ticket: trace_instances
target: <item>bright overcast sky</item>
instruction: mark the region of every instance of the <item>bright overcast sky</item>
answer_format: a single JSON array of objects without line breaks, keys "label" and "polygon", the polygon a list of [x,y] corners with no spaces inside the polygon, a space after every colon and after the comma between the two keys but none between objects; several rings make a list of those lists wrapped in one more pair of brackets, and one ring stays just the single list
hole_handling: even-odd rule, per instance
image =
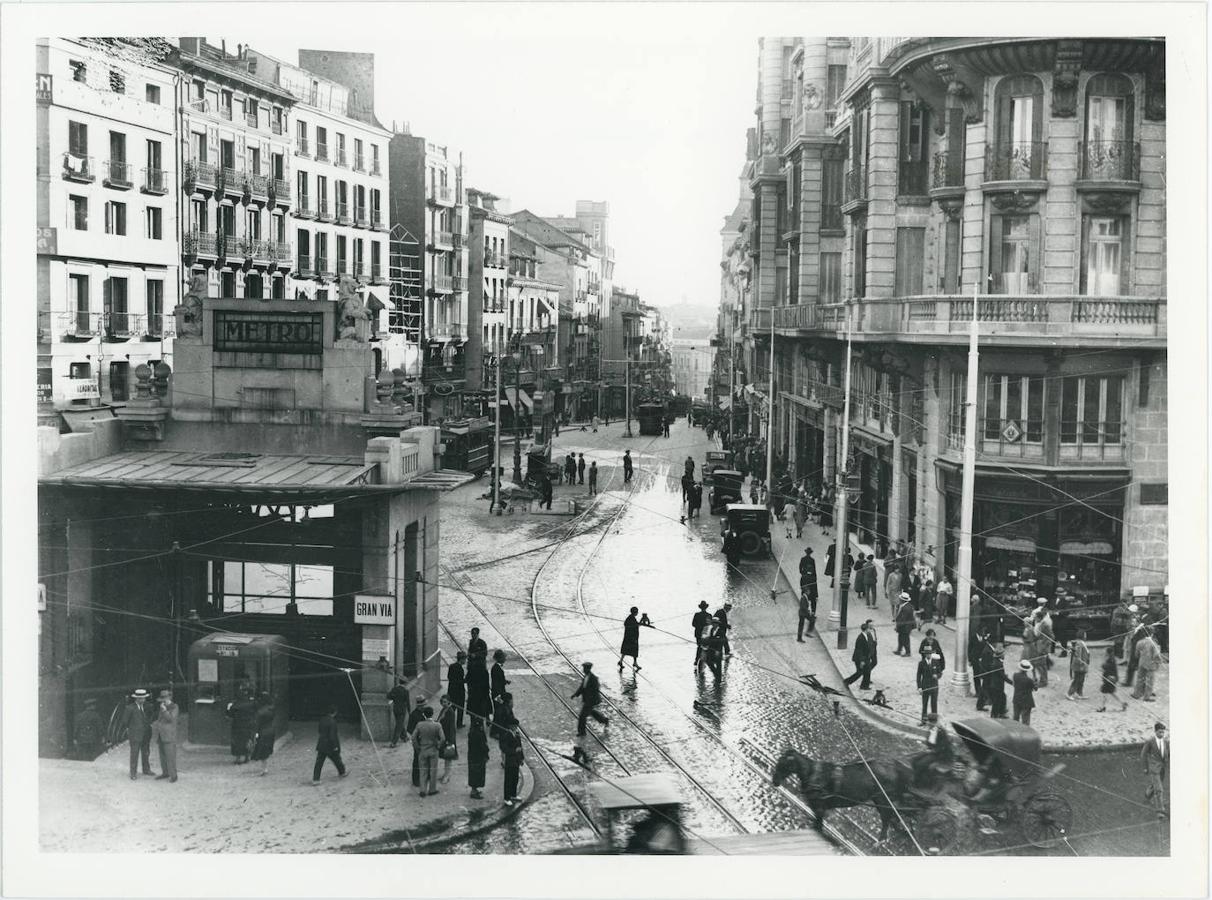
[{"label": "bright overcast sky", "polygon": [[306,33],[264,41],[265,30],[224,35],[230,53],[240,41],[292,63],[300,46],[376,53],[376,112],[384,125],[408,121],[413,133],[463,151],[467,184],[509,198],[512,210],[527,208],[541,215],[573,215],[577,198],[610,202],[612,243],[616,250],[616,282],[637,289],[648,302],[716,305],[719,292],[720,226],[737,201],[737,177],[744,162],[745,130],[753,124],[758,50],[756,36],[732,34],[723,19],[703,21],[704,7],[685,6],[675,13],[684,27],[672,28],[670,18],[641,27],[636,6],[612,7],[610,19],[572,18],[566,6],[509,5],[510,15],[496,23],[452,18],[449,8],[410,7],[397,28],[358,29],[323,40]]}]

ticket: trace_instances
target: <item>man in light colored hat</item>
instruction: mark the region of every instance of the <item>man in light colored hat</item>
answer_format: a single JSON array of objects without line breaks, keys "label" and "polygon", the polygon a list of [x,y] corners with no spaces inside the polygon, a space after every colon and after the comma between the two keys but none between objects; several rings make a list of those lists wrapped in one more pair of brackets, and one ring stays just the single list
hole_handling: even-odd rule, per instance
[{"label": "man in light colored hat", "polygon": [[894,623],[897,635],[897,647],[894,655],[911,656],[910,634],[916,625],[916,612],[912,604],[910,593],[902,591],[899,598],[899,604],[894,617]]},{"label": "man in light colored hat", "polygon": [[157,743],[162,771],[157,780],[167,779],[174,784],[178,779],[176,762],[178,737],[177,730],[178,706],[173,702],[171,690],[161,690],[158,700],[159,713],[151,728]]},{"label": "man in light colored hat", "polygon": [[1013,690],[1012,705],[1013,719],[1026,725],[1030,725],[1031,712],[1035,705],[1033,695],[1037,685],[1032,675],[1032,665],[1030,660],[1025,659],[1020,661],[1019,670],[1015,672],[1012,680]]},{"label": "man in light colored hat", "polygon": [[129,776],[132,781],[137,779],[139,770],[138,765],[141,759],[143,775],[153,775],[150,765],[150,744],[152,735],[151,726],[154,716],[149,700],[149,693],[144,689],[137,689],[131,696],[131,700],[124,712],[123,723],[128,738],[130,757]]}]

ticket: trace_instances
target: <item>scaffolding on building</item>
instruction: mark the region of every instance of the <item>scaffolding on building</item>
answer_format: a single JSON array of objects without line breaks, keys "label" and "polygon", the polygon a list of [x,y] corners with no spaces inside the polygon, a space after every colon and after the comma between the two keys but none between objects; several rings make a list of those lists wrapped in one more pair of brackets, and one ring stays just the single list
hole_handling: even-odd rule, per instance
[{"label": "scaffolding on building", "polygon": [[421,266],[421,243],[402,225],[397,224],[390,230],[389,245],[389,298],[388,333],[403,335],[405,343],[420,346],[423,320],[423,278]]}]

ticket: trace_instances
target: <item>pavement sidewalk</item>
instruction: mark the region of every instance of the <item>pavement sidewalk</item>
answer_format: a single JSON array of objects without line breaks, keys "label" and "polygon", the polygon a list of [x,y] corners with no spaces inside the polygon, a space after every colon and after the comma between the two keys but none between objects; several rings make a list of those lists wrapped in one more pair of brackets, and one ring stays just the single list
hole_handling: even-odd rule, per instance
[{"label": "pavement sidewalk", "polygon": [[[415,852],[489,828],[516,813],[520,806],[506,807],[503,802],[503,772],[496,744],[491,744],[483,800],[471,800],[467,785],[466,728],[459,730],[459,759],[453,763],[450,781],[434,796],[421,798],[410,782],[412,747],[402,744],[396,749],[359,740],[354,726],[342,727],[342,752],[349,776],[339,779],[331,763],[326,763],[319,786],[311,784],[316,724],[292,722],[295,738],[280,739],[264,778],[257,762],[235,766],[225,746],[178,750],[178,783],[141,775],[136,781],[129,781],[127,743],[118,745],[91,763],[49,759],[39,760],[40,845],[45,852],[200,852],[264,852],[295,853],[383,850]],[[535,780],[524,767],[520,796],[527,801]],[[153,746],[152,769],[159,774],[159,760]]]},{"label": "pavement sidewalk", "polygon": [[[799,561],[807,544],[812,546],[818,573],[818,636],[828,650],[840,675],[847,676],[855,670],[850,656],[861,624],[867,619],[873,620],[879,645],[878,663],[872,674],[872,688],[882,689],[891,708],[885,710],[865,702],[874,692],[859,690],[857,682],[847,689],[864,711],[902,732],[920,737],[926,730],[919,726],[921,705],[916,686],[917,650],[928,626],[934,628],[943,649],[948,669],[943,678],[938,701],[940,719],[987,715],[976,711],[975,697],[952,683],[951,670],[955,649],[954,626],[927,625],[911,633],[912,657],[895,656],[896,638],[892,610],[885,592],[883,562],[876,562],[879,574],[876,607],[872,610],[851,592],[848,607],[848,647],[838,650],[836,625],[828,620],[834,597],[830,578],[824,575],[828,546],[834,539],[836,528],[827,533],[818,525],[806,522],[801,539],[794,538],[794,527],[789,506],[784,522],[772,521],[772,548],[785,578],[792,587],[791,600],[798,600]],[[1091,670],[1087,676],[1084,701],[1068,701],[1069,659],[1056,654],[1047,685],[1037,690],[1031,725],[1040,733],[1047,749],[1103,748],[1126,744],[1137,745],[1151,735],[1155,721],[1169,722],[1169,666],[1164,663],[1155,680],[1157,701],[1146,702],[1130,698],[1131,689],[1120,688],[1118,695],[1129,703],[1125,712],[1110,704],[1104,713],[1095,712],[1100,702],[1098,668],[1102,659],[1102,647],[1092,646]],[[1006,670],[1011,677],[1020,659],[1020,645],[1014,640],[1007,645]],[[851,553],[872,554],[872,548],[860,545],[851,537]],[[1007,684],[1007,701],[1012,690]],[[1126,667],[1121,665],[1121,679]]]}]

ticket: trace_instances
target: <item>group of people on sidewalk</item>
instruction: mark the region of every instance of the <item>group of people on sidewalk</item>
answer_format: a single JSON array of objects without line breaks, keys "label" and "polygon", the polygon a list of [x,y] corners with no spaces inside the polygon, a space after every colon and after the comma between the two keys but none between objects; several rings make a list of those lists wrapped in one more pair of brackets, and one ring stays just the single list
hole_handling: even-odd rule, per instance
[{"label": "group of people on sidewalk", "polygon": [[[406,678],[401,678],[387,694],[394,720],[390,747],[395,748],[402,742],[413,744],[411,780],[421,797],[438,794],[438,785],[449,783],[454,762],[459,759],[458,732],[469,722],[466,741],[468,784],[471,799],[483,799],[491,736],[498,744],[504,769],[503,795],[506,806],[517,805],[521,768],[524,756],[520,724],[514,712],[512,693],[507,690],[510,681],[505,674],[506,652],[501,649],[494,650],[492,667],[487,666],[488,648],[478,629],[472,627],[466,651],[458,650],[446,673],[446,692],[439,697],[439,707],[436,712],[425,696],[419,696],[412,702]],[[439,761],[443,771],[438,775]]]}]

